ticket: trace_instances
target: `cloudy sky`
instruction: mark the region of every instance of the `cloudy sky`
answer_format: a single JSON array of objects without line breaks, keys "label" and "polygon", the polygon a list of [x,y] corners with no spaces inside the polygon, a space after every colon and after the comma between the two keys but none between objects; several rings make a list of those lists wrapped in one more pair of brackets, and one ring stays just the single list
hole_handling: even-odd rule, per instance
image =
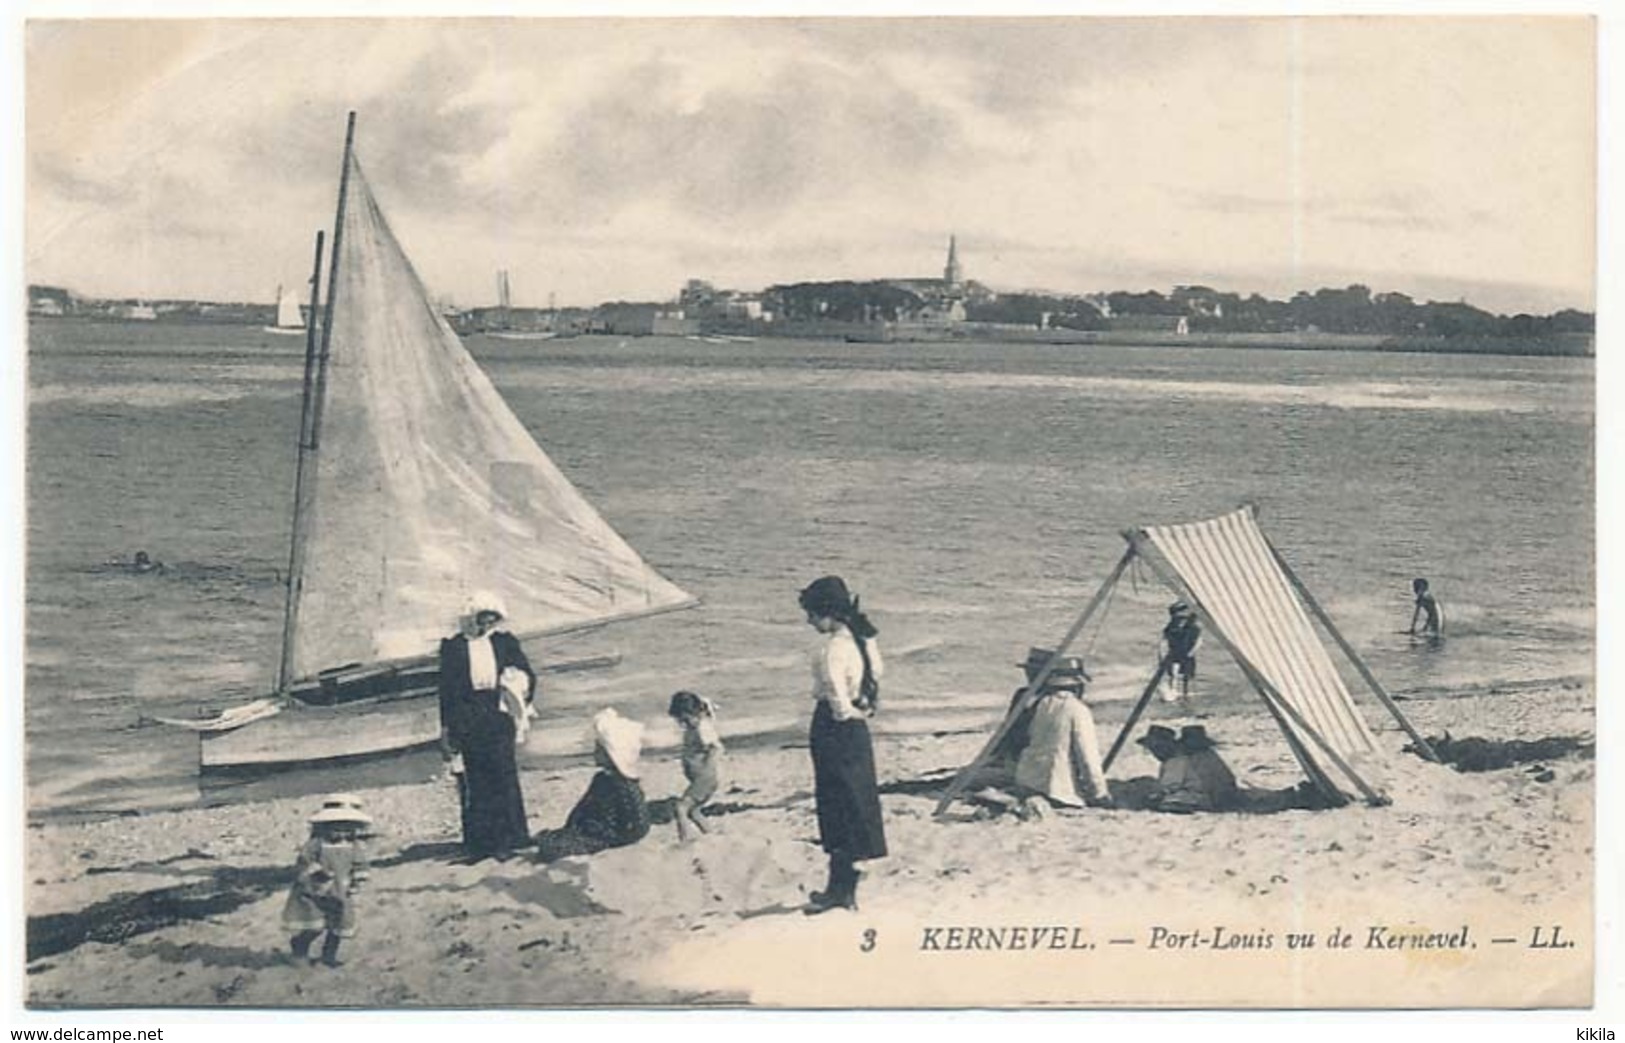
[{"label": "cloudy sky", "polygon": [[750,290],[781,281],[937,274],[949,233],[958,234],[965,274],[999,289],[1163,289],[1189,281],[1273,295],[1349,281],[1508,312],[1594,306],[1594,38],[1584,18],[1502,19],[838,19],[347,21],[33,21],[26,30],[27,278],[92,294],[270,301],[275,286],[305,277],[315,229],[331,223],[345,110],[358,110],[358,152],[385,210],[432,291],[468,307],[493,301],[496,269],[508,268],[519,305],[669,298],[691,276]]}]

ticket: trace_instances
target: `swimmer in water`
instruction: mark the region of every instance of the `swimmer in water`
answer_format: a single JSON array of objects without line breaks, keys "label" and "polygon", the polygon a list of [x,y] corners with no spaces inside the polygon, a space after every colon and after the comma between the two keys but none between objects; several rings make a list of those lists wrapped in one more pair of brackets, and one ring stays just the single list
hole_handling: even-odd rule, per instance
[{"label": "swimmer in water", "polygon": [[154,561],[145,550],[138,550],[135,554],[132,562],[127,566],[130,571],[137,573],[162,573],[166,567],[160,562]]},{"label": "swimmer in water", "polygon": [[[1411,636],[1422,636],[1435,641],[1442,639],[1443,619],[1442,610],[1433,594],[1429,591],[1429,581],[1424,578],[1415,578],[1412,585],[1415,602],[1412,619],[1408,632]],[[1419,622],[1421,627],[1418,631]]]}]

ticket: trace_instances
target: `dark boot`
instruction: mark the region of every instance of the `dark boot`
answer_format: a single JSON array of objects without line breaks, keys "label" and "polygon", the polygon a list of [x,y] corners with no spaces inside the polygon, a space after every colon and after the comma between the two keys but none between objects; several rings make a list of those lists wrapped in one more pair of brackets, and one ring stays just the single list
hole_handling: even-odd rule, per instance
[{"label": "dark boot", "polygon": [[809,915],[815,915],[837,908],[856,909],[855,895],[857,872],[854,864],[850,860],[831,855],[828,882],[825,890],[812,892],[803,913]]},{"label": "dark boot", "polygon": [[338,957],[338,952],[342,939],[335,933],[329,932],[324,941],[321,958],[321,962],[327,967],[337,967],[342,966],[342,961]]},{"label": "dark boot", "polygon": [[321,931],[303,931],[292,936],[290,942],[291,951],[296,960],[301,962],[310,960],[310,947]]}]

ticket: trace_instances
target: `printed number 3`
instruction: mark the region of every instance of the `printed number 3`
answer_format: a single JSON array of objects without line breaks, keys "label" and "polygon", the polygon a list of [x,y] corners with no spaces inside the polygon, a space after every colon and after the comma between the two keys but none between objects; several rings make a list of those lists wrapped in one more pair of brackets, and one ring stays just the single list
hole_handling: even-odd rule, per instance
[{"label": "printed number 3", "polygon": [[873,950],[876,945],[877,931],[871,927],[862,931],[862,940],[860,944],[860,951],[867,953]]}]

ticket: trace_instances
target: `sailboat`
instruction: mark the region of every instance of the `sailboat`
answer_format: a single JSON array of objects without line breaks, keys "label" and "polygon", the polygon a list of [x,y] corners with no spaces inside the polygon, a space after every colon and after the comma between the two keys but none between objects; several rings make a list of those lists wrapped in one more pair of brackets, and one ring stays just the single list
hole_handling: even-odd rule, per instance
[{"label": "sailboat", "polygon": [[292,289],[279,285],[277,289],[278,306],[275,326],[262,327],[265,332],[288,335],[306,333],[306,328],[296,292]]},{"label": "sailboat", "polygon": [[198,732],[202,771],[264,770],[333,763],[432,745],[439,739],[437,642],[457,629],[459,614],[474,591],[494,593],[507,604],[509,627],[520,639],[546,637],[693,606],[697,600],[655,570],[611,528],[538,445],[441,315],[395,237],[355,156],[353,112],[346,133],[325,305],[318,302],[324,240],[317,234],[282,649],[274,693],[198,720],[167,720]]}]

